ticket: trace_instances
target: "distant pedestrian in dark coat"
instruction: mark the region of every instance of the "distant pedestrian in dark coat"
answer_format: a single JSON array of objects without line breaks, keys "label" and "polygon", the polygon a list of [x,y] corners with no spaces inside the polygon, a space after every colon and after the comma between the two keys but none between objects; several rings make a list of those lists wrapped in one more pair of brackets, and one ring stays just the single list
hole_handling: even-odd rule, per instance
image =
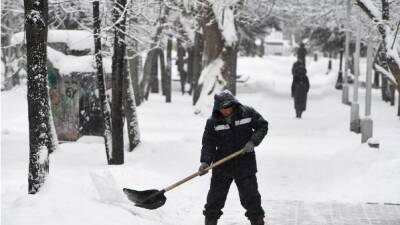
[{"label": "distant pedestrian in dark coat", "polygon": [[199,173],[201,175],[205,174],[204,169],[213,163],[243,148],[245,153],[213,169],[212,173],[211,182],[204,211],[206,225],[217,225],[218,220],[221,215],[231,183],[235,181],[239,194],[241,204],[246,210],[245,214],[253,225],[264,225],[264,211],[261,205],[261,197],[258,188],[256,175],[257,169],[254,147],[259,145],[268,131],[268,123],[254,108],[240,104],[233,95],[226,90],[219,93],[214,96],[214,106],[212,115],[207,121],[203,136]]},{"label": "distant pedestrian in dark coat", "polygon": [[300,45],[298,49],[297,50],[297,57],[301,59],[302,59],[302,61],[304,64],[305,66],[306,62],[306,59],[307,51],[305,47],[304,43],[300,43]]},{"label": "distant pedestrian in dark coat", "polygon": [[291,97],[294,97],[294,92],[293,88],[294,88],[293,84],[295,75],[295,71],[298,66],[305,66],[302,58],[298,58],[296,62],[293,64],[292,69],[292,83],[291,88],[292,86],[291,91]]},{"label": "distant pedestrian in dark coat", "polygon": [[296,116],[297,118],[301,118],[302,112],[306,110],[307,96],[309,89],[310,83],[309,85],[309,80],[306,74],[307,72],[305,67],[303,66],[299,66],[295,68],[294,82],[293,80],[292,88],[294,96],[294,104],[296,112]]}]

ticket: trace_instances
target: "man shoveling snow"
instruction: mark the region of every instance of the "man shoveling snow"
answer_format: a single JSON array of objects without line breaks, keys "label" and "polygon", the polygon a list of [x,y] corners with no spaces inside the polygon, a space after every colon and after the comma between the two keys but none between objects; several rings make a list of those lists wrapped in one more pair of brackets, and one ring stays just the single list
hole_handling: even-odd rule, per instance
[{"label": "man shoveling snow", "polygon": [[214,96],[214,106],[212,115],[207,121],[203,137],[199,173],[205,174],[204,169],[208,167],[211,163],[215,162],[240,149],[245,150],[243,154],[213,169],[210,186],[204,212],[206,225],[216,225],[221,215],[231,183],[234,180],[238,188],[241,204],[246,210],[245,216],[250,220],[251,225],[264,225],[264,211],[261,205],[261,197],[259,193],[256,175],[257,169],[254,147],[259,145],[268,131],[268,123],[257,111],[250,107],[241,104],[229,91],[226,90],[219,93]]}]

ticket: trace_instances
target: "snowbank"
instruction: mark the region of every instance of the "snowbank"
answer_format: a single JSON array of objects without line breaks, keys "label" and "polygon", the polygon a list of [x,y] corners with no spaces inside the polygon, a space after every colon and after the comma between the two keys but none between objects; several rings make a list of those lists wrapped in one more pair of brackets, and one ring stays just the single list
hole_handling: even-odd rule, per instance
[{"label": "snowbank", "polygon": [[[68,47],[72,50],[84,50],[89,49],[94,50],[94,40],[92,32],[84,30],[48,30],[48,43],[66,43]],[[11,39],[11,44],[13,45],[20,44],[25,42],[25,32],[20,32],[13,35]]]},{"label": "snowbank", "polygon": [[[296,57],[276,56],[266,56],[262,58],[240,57],[238,60],[237,74],[245,77],[249,77],[249,80],[242,87],[238,86],[240,92],[246,93],[263,92],[267,92],[274,95],[284,97],[290,96],[290,91],[292,80],[292,75],[291,71],[293,63],[296,61]],[[310,59],[307,62],[307,74],[309,78],[311,87],[309,95],[313,97],[324,96],[326,91],[332,90],[335,85],[337,77],[337,70],[328,72],[327,67],[329,58],[321,58],[319,61],[315,62]],[[338,60],[332,60],[332,64],[333,68],[338,68]]]},{"label": "snowbank", "polygon": [[[53,63],[54,67],[58,69],[61,75],[68,75],[73,72],[92,73],[96,71],[94,56],[92,55],[82,56],[78,56],[66,55],[59,51],[55,50],[50,47],[47,47],[47,56],[51,63]],[[111,63],[112,65],[111,57],[103,57],[103,67],[106,73],[111,73]]]}]

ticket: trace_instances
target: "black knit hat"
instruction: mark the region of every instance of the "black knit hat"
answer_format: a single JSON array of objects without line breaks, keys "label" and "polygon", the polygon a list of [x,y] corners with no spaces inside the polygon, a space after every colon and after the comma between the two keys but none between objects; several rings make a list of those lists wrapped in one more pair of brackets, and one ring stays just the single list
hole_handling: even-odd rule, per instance
[{"label": "black knit hat", "polygon": [[216,110],[218,110],[222,108],[226,108],[232,106],[236,104],[238,104],[238,102],[237,100],[229,90],[224,90],[214,95],[214,105],[213,109]]}]

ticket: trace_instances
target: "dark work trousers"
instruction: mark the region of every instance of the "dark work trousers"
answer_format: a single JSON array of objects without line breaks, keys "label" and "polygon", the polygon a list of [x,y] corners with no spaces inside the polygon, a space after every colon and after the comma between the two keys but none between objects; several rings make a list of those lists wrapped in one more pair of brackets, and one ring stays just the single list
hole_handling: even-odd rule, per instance
[{"label": "dark work trousers", "polygon": [[222,209],[224,207],[227,195],[229,191],[230,185],[234,179],[238,190],[241,204],[246,210],[245,216],[249,219],[253,219],[257,218],[264,217],[264,211],[261,205],[261,197],[258,191],[257,179],[255,175],[248,176],[243,178],[236,178],[220,173],[216,174],[213,174],[211,178],[210,188],[208,193],[207,200],[203,213],[207,218],[218,219],[223,214]]}]

